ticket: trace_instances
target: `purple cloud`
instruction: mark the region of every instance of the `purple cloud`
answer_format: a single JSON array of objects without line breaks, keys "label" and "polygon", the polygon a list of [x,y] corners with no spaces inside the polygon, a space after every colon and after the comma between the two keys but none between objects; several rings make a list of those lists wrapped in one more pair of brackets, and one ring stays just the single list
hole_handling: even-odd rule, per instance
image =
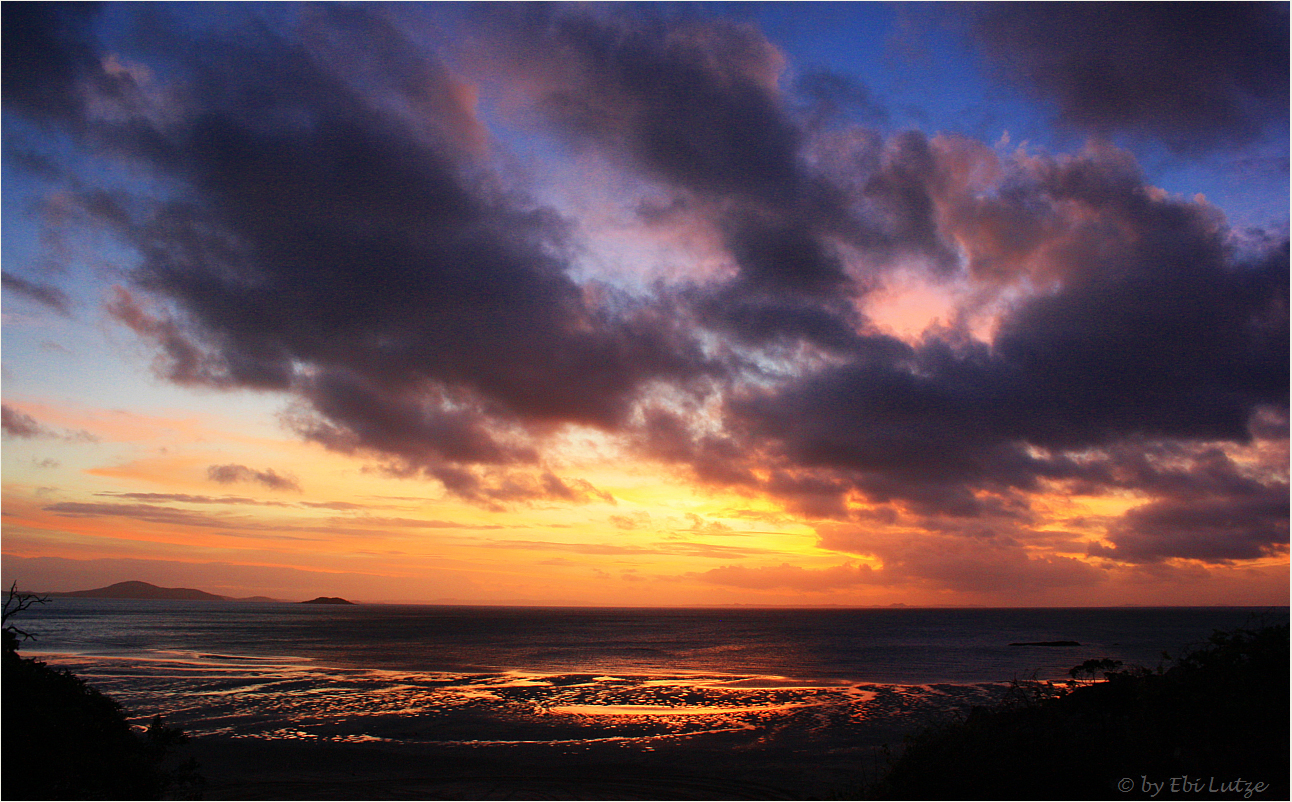
[{"label": "purple cloud", "polygon": [[208,478],[212,481],[222,484],[228,484],[238,482],[256,482],[272,490],[290,490],[301,493],[300,483],[293,477],[278,474],[272,468],[261,471],[237,464],[209,465],[207,472]]},{"label": "purple cloud", "polygon": [[1254,2],[1174,5],[1148,3],[1117,7],[1082,3],[1046,4],[1032,3],[971,9],[976,31],[1000,74],[1035,95],[1055,101],[1061,121],[1080,131],[1144,133],[1158,138],[1177,151],[1187,153],[1250,143],[1272,123],[1287,122],[1288,9],[1285,5]]}]

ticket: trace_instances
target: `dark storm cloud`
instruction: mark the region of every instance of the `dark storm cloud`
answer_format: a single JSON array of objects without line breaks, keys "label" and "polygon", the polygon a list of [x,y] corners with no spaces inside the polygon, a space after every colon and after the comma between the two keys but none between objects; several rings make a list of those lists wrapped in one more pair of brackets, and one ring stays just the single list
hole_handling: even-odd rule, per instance
[{"label": "dark storm cloud", "polygon": [[882,253],[917,252],[945,259],[945,248],[936,236],[925,178],[932,161],[925,137],[913,131],[899,135],[887,146],[845,166],[847,177],[814,168],[808,132],[813,125],[812,103],[867,102],[871,117],[879,113],[860,85],[828,74],[805,75],[796,88],[809,105],[807,112],[780,86],[785,61],[777,49],[752,27],[716,21],[668,21],[651,15],[593,14],[580,9],[545,8],[489,18],[486,27],[505,42],[514,75],[530,85],[536,113],[576,142],[635,165],[642,173],[691,196],[696,213],[711,216],[740,272],[736,292],[792,293],[820,300],[860,292],[843,269],[835,245],[840,240]]},{"label": "dark storm cloud", "polygon": [[[116,128],[121,147],[189,186],[187,198],[140,210],[120,201],[94,207],[100,219],[121,231],[143,255],[139,286],[177,301],[180,315],[147,310],[126,292],[109,306],[119,319],[159,345],[162,374],[181,383],[301,390],[323,419],[304,428],[323,443],[409,457],[419,449],[450,461],[496,461],[502,456],[489,431],[509,419],[617,425],[645,382],[659,378],[676,383],[716,371],[674,320],[649,310],[610,316],[590,307],[564,271],[563,222],[492,183],[463,159],[473,120],[452,79],[433,58],[416,52],[378,15],[346,9],[319,12],[301,40],[279,38],[266,27],[241,31],[236,41],[193,44],[190,82],[179,119],[156,123],[141,115]],[[581,14],[529,14],[516,28],[535,53],[556,44],[579,57],[562,61],[558,95],[542,102],[562,126],[628,150],[644,169],[712,200],[734,196],[738,207],[718,220],[741,276],[698,306],[703,319],[754,344],[803,339],[832,350],[851,344],[859,320],[845,298],[855,291],[825,228],[855,226],[830,183],[803,170],[797,130],[775,89],[781,57],[752,29],[726,25],[604,24]],[[928,238],[928,198],[915,196],[927,156],[918,137],[900,140],[866,190],[868,202],[883,210],[897,240]],[[564,109],[576,97],[598,106],[597,124],[572,122]],[[405,413],[428,393],[452,396],[452,411]],[[463,416],[459,404],[476,410],[471,432],[431,419]],[[411,125],[405,112],[427,110],[444,125]],[[351,396],[363,385],[382,403],[355,405]],[[441,465],[438,477],[462,487]],[[324,57],[343,55],[334,71]]]},{"label": "dark storm cloud", "polygon": [[1255,474],[1217,448],[1194,449],[1166,444],[1119,451],[1111,455],[1107,484],[1137,488],[1152,495],[1155,500],[1132,509],[1109,525],[1105,538],[1112,546],[1095,543],[1089,547],[1089,554],[1131,562],[1156,562],[1175,557],[1217,563],[1275,555],[1287,550],[1289,494],[1287,482]]},{"label": "dark storm cloud", "polygon": [[270,469],[260,471],[238,464],[210,465],[207,471],[208,478],[212,481],[222,484],[229,484],[237,482],[256,482],[270,489],[301,491],[300,483],[293,477],[281,475]]},{"label": "dark storm cloud", "polygon": [[334,372],[317,378],[305,391],[323,420],[312,418],[299,421],[295,426],[301,434],[332,449],[347,452],[367,448],[396,457],[413,466],[455,462],[499,464],[537,461],[537,453],[526,445],[517,446],[501,442],[497,433],[490,430],[488,417],[478,410],[466,408],[450,410],[443,409],[444,400],[424,391],[398,395],[389,388],[365,382],[362,377]]},{"label": "dark storm cloud", "polygon": [[1248,441],[1248,421],[1263,405],[1286,406],[1288,382],[1288,267],[1286,242],[1247,262],[1239,261],[1227,243],[1225,230],[1207,208],[1148,193],[1117,157],[1093,152],[1082,159],[1033,161],[1027,183],[1018,183],[999,203],[1048,208],[1052,215],[1067,215],[1065,236],[1048,235],[1048,272],[1057,290],[1015,302],[1002,318],[992,345],[935,333],[898,359],[858,358],[817,371],[782,386],[734,394],[728,408],[751,442],[777,443],[786,463],[854,471],[856,485],[877,500],[892,497],[973,515],[973,488],[1033,490],[1038,479],[1076,478],[1091,471],[1069,460],[1063,452],[1109,446],[1127,438]]},{"label": "dark storm cloud", "polygon": [[1062,292],[1032,300],[1005,320],[994,344],[1000,359],[1019,371],[1018,398],[1036,415],[1030,422],[1032,442],[1049,446],[1079,445],[1125,434],[1246,441],[1248,418],[1260,404],[1286,405],[1288,388],[1288,251],[1286,242],[1257,263],[1235,264],[1228,260],[1221,232],[1210,232],[1186,208],[1167,203],[1145,203],[1138,200],[1122,210],[1139,223],[1138,240],[1119,260],[1072,280]]},{"label": "dark storm cloud", "polygon": [[104,49],[94,30],[108,5],[91,2],[15,3],[0,19],[4,46],[0,59],[0,102],[11,116],[5,119],[5,158],[18,166],[49,178],[63,178],[71,175],[67,164],[55,165],[63,156],[50,149],[61,144],[48,134],[58,129],[92,143],[106,152],[128,155],[142,142],[156,148],[163,142],[150,127],[136,118],[147,114],[152,100],[146,96],[139,76]]},{"label": "dark storm cloud", "polygon": [[55,286],[30,281],[3,270],[0,274],[0,280],[4,289],[48,307],[64,315],[69,315],[70,302],[66,294]]},{"label": "dark storm cloud", "polygon": [[743,282],[751,288],[763,289],[775,293],[790,293],[801,296],[828,297],[839,293],[848,280],[840,259],[829,251],[826,245],[811,227],[799,220],[788,224],[778,220],[759,219],[751,215],[730,222],[727,237],[727,247],[740,267]]},{"label": "dark storm cloud", "polygon": [[1252,142],[1268,124],[1288,121],[1288,9],[1285,3],[1013,3],[974,8],[974,27],[1002,76],[1057,104],[1061,121],[1081,131],[1104,133],[1120,131],[1152,135],[1181,152]]},{"label": "dark storm cloud", "polygon": [[82,83],[100,76],[99,55],[90,35],[90,26],[100,9],[97,3],[16,3],[7,8],[0,20],[4,46],[0,59],[0,97],[6,110],[15,111],[40,122],[75,123],[82,111]]},{"label": "dark storm cloud", "polygon": [[634,163],[645,174],[703,199],[735,201],[736,211],[719,215],[718,223],[741,273],[742,284],[770,291],[825,295],[847,283],[838,260],[819,236],[819,223],[809,217],[839,218],[842,214],[827,186],[808,175],[800,157],[801,131],[785,107],[776,86],[782,60],[774,47],[751,27],[721,23],[671,23],[659,18],[612,15],[609,19],[580,11],[528,7],[518,15],[489,18],[488,28],[514,49],[516,71],[537,75],[541,83],[534,106],[555,128],[574,141]]},{"label": "dark storm cloud", "polygon": [[[117,148],[186,188],[172,200],[152,203],[143,198],[83,198],[83,208],[124,237],[143,257],[135,278],[140,289],[175,303],[175,312],[149,308],[130,291],[120,290],[107,307],[118,319],[159,346],[161,374],[180,383],[297,391],[313,407],[298,428],[331,447],[388,455],[423,468],[470,496],[478,493],[455,463],[533,462],[532,446],[499,438],[519,422],[577,422],[606,426],[620,422],[643,382],[661,378],[680,383],[716,370],[674,322],[649,310],[612,317],[589,305],[565,271],[564,222],[496,181],[469,160],[482,135],[466,93],[435,58],[413,47],[377,10],[325,7],[302,10],[300,36],[287,38],[267,24],[246,23],[229,39],[186,42],[185,52],[170,52],[183,79],[166,91],[180,100],[170,116],[137,114],[112,126]],[[49,90],[67,95],[62,114],[74,114],[78,83],[70,77]],[[86,57],[67,62],[89,75],[96,60]],[[579,494],[550,480],[546,488],[559,497]],[[74,129],[96,122],[85,114]]]},{"label": "dark storm cloud", "polygon": [[1289,537],[1288,526],[1289,494],[1287,483],[1276,483],[1255,493],[1216,497],[1167,498],[1131,509],[1107,536],[1113,547],[1091,544],[1090,554],[1132,562],[1155,562],[1173,557],[1218,563],[1286,554]]},{"label": "dark storm cloud", "polygon": [[775,82],[782,65],[778,51],[751,27],[717,22],[675,24],[655,16],[596,15],[562,7],[525,6],[513,11],[491,8],[481,23],[509,44],[515,70],[537,75],[544,81],[538,101],[541,111],[571,138],[603,146],[611,144],[628,152],[648,173],[703,194],[735,195],[779,204],[784,193],[794,194],[801,178],[798,162],[799,130],[783,111],[775,92]]},{"label": "dark storm cloud", "polygon": [[[726,206],[715,222],[724,235],[725,247],[740,271],[736,278],[695,298],[696,317],[705,325],[752,345],[778,345],[805,342],[826,351],[886,352],[886,358],[902,358],[906,346],[889,337],[859,334],[868,324],[854,302],[872,290],[876,277],[901,256],[917,259],[937,275],[951,273],[957,260],[939,230],[936,202],[941,173],[928,139],[918,132],[904,132],[881,144],[864,137],[861,145],[831,167],[839,172],[814,174],[801,180],[804,185],[827,188],[801,204],[785,204],[778,208],[732,210]],[[865,255],[863,269],[847,269],[841,252],[847,246]]]},{"label": "dark storm cloud", "polygon": [[[526,9],[517,15],[490,16],[483,26],[503,42],[511,70],[533,95],[532,110],[565,136],[680,193],[667,208],[644,208],[643,219],[658,221],[679,210],[710,220],[739,274],[729,283],[693,294],[699,322],[752,344],[804,341],[829,350],[849,341],[859,322],[849,299],[865,290],[845,269],[838,247],[845,242],[891,253],[905,250],[938,251],[939,245],[931,234],[930,204],[919,180],[922,137],[901,137],[854,193],[809,166],[805,128],[814,112],[797,112],[778,85],[784,61],[775,47],[751,27],[714,21],[673,23],[650,15],[594,14],[582,9]],[[804,94],[844,99],[861,91],[822,76],[804,83]]]},{"label": "dark storm cloud", "polygon": [[850,305],[842,304],[824,304],[818,301],[801,301],[787,298],[782,294],[754,292],[739,286],[729,286],[707,294],[696,293],[695,306],[698,316],[707,326],[724,333],[742,343],[755,346],[783,343],[789,345],[806,340],[821,348],[833,351],[854,351],[861,341],[855,330],[861,318]]},{"label": "dark storm cloud", "polygon": [[828,518],[847,517],[846,494],[849,488],[846,479],[822,472],[771,470],[761,486],[766,492],[785,500],[790,509],[811,518]]},{"label": "dark storm cloud", "polygon": [[891,137],[878,156],[878,164],[868,171],[858,170],[862,183],[851,191],[850,200],[854,207],[860,206],[860,223],[854,222],[850,234],[853,241],[862,246],[883,251],[911,252],[925,257],[935,269],[949,269],[955,258],[938,235],[933,193],[937,181],[938,163],[928,138],[918,131],[906,131]]}]

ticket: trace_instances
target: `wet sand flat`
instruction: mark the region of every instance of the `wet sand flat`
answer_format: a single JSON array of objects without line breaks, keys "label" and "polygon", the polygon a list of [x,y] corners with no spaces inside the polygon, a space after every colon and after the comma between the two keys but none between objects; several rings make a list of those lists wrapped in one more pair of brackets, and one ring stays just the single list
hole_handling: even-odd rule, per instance
[{"label": "wet sand flat", "polygon": [[618,674],[422,673],[199,659],[141,661],[86,657],[55,659],[46,661],[70,668],[123,703],[141,725],[156,712],[194,737],[189,749],[200,762],[208,799],[806,799],[851,797],[885,765],[885,747],[899,749],[904,735],[930,722],[1000,699],[1007,687],[1000,684],[883,685],[705,673]]}]

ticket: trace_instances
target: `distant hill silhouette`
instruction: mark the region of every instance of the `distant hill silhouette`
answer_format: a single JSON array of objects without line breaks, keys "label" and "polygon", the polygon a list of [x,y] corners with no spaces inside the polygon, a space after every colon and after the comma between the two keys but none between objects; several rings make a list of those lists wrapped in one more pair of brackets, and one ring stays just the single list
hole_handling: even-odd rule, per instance
[{"label": "distant hill silhouette", "polygon": [[139,599],[144,600],[199,600],[245,602],[281,602],[285,600],[261,595],[245,597],[229,597],[189,588],[164,588],[140,581],[126,581],[100,588],[66,592],[50,591],[38,595],[50,597],[75,598]]},{"label": "distant hill silhouette", "polygon": [[45,595],[56,597],[160,600],[200,600],[223,601],[226,597],[190,588],[164,588],[140,581],[127,581],[95,589],[67,592],[51,592]]},{"label": "distant hill silhouette", "polygon": [[300,602],[303,604],[331,604],[352,605],[356,603],[337,597],[327,597],[321,596],[311,600]]}]

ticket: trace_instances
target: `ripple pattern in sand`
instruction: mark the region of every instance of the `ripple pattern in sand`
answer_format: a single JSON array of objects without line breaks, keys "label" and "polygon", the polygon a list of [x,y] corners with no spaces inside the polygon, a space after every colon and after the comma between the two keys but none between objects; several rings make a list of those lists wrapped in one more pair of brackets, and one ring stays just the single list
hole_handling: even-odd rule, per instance
[{"label": "ripple pattern in sand", "polygon": [[649,750],[666,741],[736,733],[753,745],[773,739],[810,740],[825,731],[837,736],[886,722],[908,729],[911,720],[990,702],[1002,693],[998,685],[905,686],[793,681],[780,677],[709,674],[638,674],[416,673],[347,668],[322,668],[302,663],[195,655],[153,660],[47,656],[48,663],[69,668],[120,702],[143,723],[157,712],[192,735],[236,738],[344,742],[431,743],[462,746],[524,744],[581,745],[601,743]]}]

